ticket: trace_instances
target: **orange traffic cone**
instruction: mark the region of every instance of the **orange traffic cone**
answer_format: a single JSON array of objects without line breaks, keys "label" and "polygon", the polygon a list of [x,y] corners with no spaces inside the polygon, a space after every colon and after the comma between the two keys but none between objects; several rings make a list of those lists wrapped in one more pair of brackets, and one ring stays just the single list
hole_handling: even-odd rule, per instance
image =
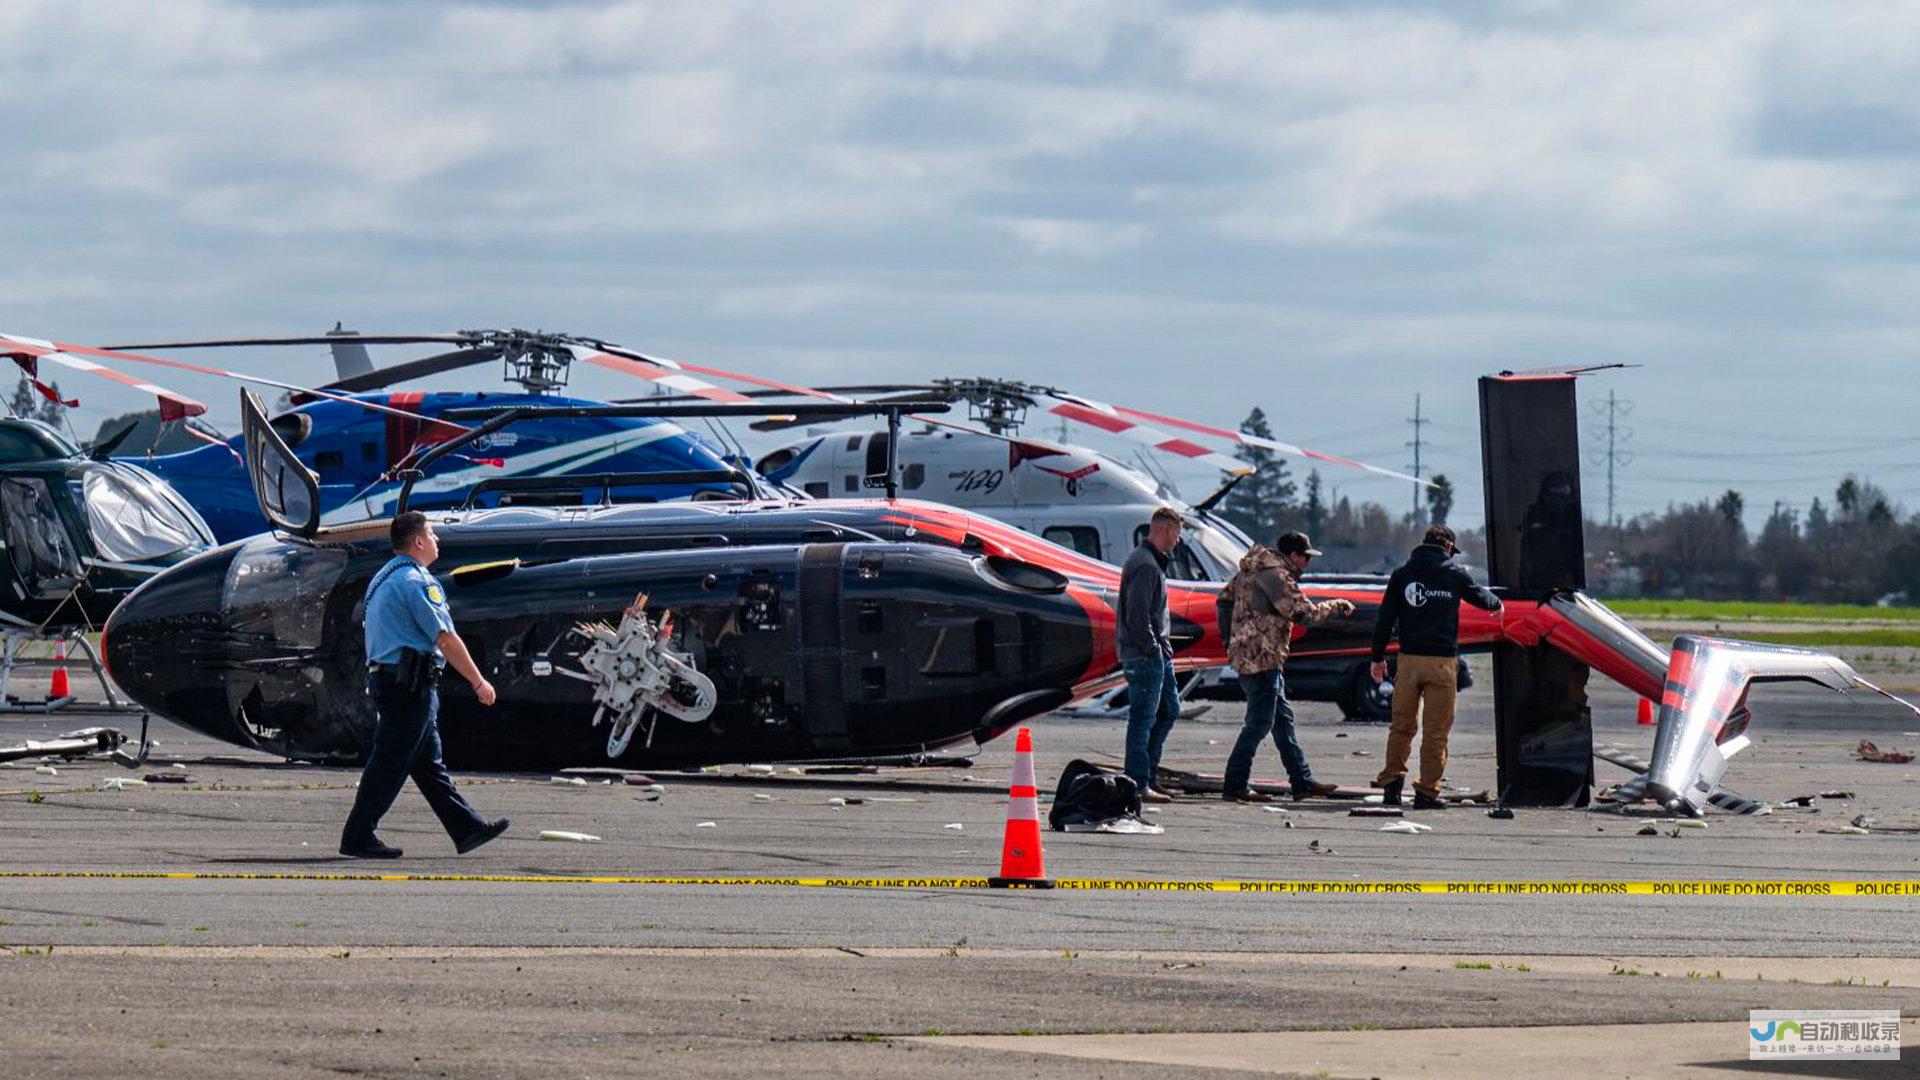
[{"label": "orange traffic cone", "polygon": [[71,696],[68,672],[64,666],[66,658],[66,643],[64,639],[56,644],[54,655],[55,666],[52,672],[48,694],[48,701],[57,701]]},{"label": "orange traffic cone", "polygon": [[1639,699],[1637,709],[1637,725],[1642,726],[1655,726],[1655,718],[1653,704],[1650,700],[1643,697]]},{"label": "orange traffic cone", "polygon": [[989,878],[989,885],[998,888],[1054,888],[1055,882],[1047,876],[1044,868],[1031,737],[1029,729],[1022,726],[1017,732],[1008,811],[1005,828],[1000,876]]}]

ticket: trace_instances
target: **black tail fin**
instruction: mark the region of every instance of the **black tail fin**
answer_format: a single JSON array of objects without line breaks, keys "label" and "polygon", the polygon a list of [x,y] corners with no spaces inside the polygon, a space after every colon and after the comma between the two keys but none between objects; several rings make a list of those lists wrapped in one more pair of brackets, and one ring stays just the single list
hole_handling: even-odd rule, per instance
[{"label": "black tail fin", "polygon": [[[1534,601],[1584,588],[1584,549],[1575,380],[1572,374],[1491,376],[1479,380],[1489,579],[1504,597]],[[1590,799],[1593,782],[1591,719],[1586,693],[1588,666],[1549,646],[1501,644],[1493,652],[1499,795],[1503,804],[1525,806],[1585,806]]]}]

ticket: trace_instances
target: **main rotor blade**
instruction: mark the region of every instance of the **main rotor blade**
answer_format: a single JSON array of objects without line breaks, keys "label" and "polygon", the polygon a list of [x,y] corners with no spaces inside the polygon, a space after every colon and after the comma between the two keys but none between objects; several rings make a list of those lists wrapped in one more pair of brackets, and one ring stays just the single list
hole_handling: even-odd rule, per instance
[{"label": "main rotor blade", "polygon": [[[456,432],[467,430],[462,425],[381,404],[241,372],[184,361],[154,357],[123,351],[42,341],[38,339],[24,339],[26,343],[45,347],[66,356],[57,362],[157,394],[164,393],[161,408],[163,419],[203,414],[207,409],[204,404],[98,364],[74,363],[80,356],[161,366],[275,388],[341,402],[371,410],[450,429]],[[188,409],[170,418],[167,397],[176,399]],[[7,336],[7,340],[19,344],[23,339]]]},{"label": "main rotor blade", "polygon": [[33,378],[37,379],[37,360],[46,359],[70,368],[117,382],[154,395],[157,400],[162,422],[204,414],[208,409],[204,403],[156,384],[144,381],[73,354],[85,349],[44,340],[0,333],[0,353],[11,357]]},{"label": "main rotor blade", "polygon": [[[397,383],[425,377],[497,359],[502,355],[502,348],[495,344],[459,349],[337,380],[324,385],[321,389],[341,393],[354,393],[380,389]],[[305,395],[295,394],[294,404],[304,404]]]},{"label": "main rotor blade", "polygon": [[1111,406],[1118,412],[1124,415],[1166,424],[1180,429],[1232,440],[1244,444],[1360,470],[1428,487],[1434,486],[1432,481],[1331,453],[1311,449],[1275,439],[1257,436],[1233,430],[1219,428],[1123,406]]},{"label": "main rotor blade", "polygon": [[[1195,460],[1230,474],[1248,473],[1253,469],[1247,462],[1213,451],[1192,442],[1123,416],[1118,408],[1090,399],[1053,391],[1044,391],[1045,396],[1052,398],[1055,404],[1039,406],[1044,411],[1142,443],[1160,451]],[[1179,425],[1193,427],[1200,425]]]},{"label": "main rotor blade", "polygon": [[210,348],[351,343],[368,344],[429,344],[438,343],[470,345],[482,339],[473,334],[456,332],[436,334],[363,334],[357,333],[294,337],[278,337],[177,342],[123,344],[102,347],[111,350],[140,350],[157,351]]},{"label": "main rotor blade", "polygon": [[570,347],[576,359],[610,370],[641,377],[684,393],[714,401],[738,404],[749,403],[752,399],[742,393],[726,389],[696,377],[694,373],[745,383],[800,396],[842,403],[852,400],[840,395],[743,373],[650,356],[606,342],[595,342],[588,346],[576,345]]}]

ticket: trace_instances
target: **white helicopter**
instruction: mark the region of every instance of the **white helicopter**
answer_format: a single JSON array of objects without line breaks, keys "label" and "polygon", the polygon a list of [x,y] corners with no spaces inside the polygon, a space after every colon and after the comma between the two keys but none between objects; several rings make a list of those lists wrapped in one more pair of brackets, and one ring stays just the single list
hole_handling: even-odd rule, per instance
[{"label": "white helicopter", "polygon": [[[1089,556],[1118,565],[1141,540],[1153,510],[1170,505],[1189,522],[1172,557],[1171,578],[1224,582],[1254,541],[1215,509],[1250,468],[1244,461],[1212,451],[1154,426],[1158,424],[1417,482],[1412,476],[1294,445],[1099,402],[1051,388],[995,379],[939,379],[927,385],[821,387],[818,392],[884,402],[873,393],[967,402],[969,424],[927,419],[923,428],[898,433],[899,488],[906,494],[982,513]],[[882,484],[893,434],[887,430],[816,431],[759,456],[754,469],[771,480],[818,498],[856,497]],[[1031,409],[1090,425],[1163,451],[1212,465],[1230,477],[1220,488],[1193,505],[1142,469],[1090,448],[1018,434]],[[1365,676],[1365,659],[1294,661],[1287,668],[1291,697],[1337,703],[1350,720],[1384,721],[1391,702]],[[1182,691],[1192,697],[1237,697],[1237,683],[1226,668],[1198,674]],[[798,426],[792,421],[770,420],[750,425],[762,432]]]}]

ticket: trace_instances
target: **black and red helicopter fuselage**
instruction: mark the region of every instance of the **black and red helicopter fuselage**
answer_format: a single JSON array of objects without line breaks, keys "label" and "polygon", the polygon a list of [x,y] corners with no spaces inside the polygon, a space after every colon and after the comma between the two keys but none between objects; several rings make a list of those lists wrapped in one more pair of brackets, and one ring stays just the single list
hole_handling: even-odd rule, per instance
[{"label": "black and red helicopter fuselage", "polygon": [[[588,642],[573,629],[584,622],[615,622],[640,593],[650,611],[673,612],[673,641],[715,685],[718,704],[702,722],[659,721],[617,759],[632,765],[843,759],[909,754],[989,738],[1024,720],[1110,687],[1119,677],[1113,635],[1119,570],[991,519],[911,500],[779,501],[474,510],[433,514],[442,549],[436,566],[463,637],[500,696],[495,707],[483,708],[459,680],[443,681],[440,719],[450,761],[463,768],[529,769],[605,762],[604,733],[593,728],[593,685],[569,676]],[[137,701],[165,717],[226,741],[303,760],[354,760],[369,742],[374,717],[365,696],[362,624],[366,583],[389,556],[384,522],[303,539],[263,535],[206,553],[158,577],[129,598],[108,623],[104,650],[112,675]],[[1541,605],[1509,604],[1505,619],[1463,610],[1462,643],[1470,647],[1556,635],[1605,669],[1616,649]],[[1214,615],[1218,584],[1174,582],[1170,588],[1177,668],[1218,666],[1225,658]],[[1355,614],[1297,631],[1297,656],[1360,655],[1368,646],[1379,588],[1309,588],[1309,594],[1354,600]],[[1634,664],[1608,673],[1633,677]]]}]

